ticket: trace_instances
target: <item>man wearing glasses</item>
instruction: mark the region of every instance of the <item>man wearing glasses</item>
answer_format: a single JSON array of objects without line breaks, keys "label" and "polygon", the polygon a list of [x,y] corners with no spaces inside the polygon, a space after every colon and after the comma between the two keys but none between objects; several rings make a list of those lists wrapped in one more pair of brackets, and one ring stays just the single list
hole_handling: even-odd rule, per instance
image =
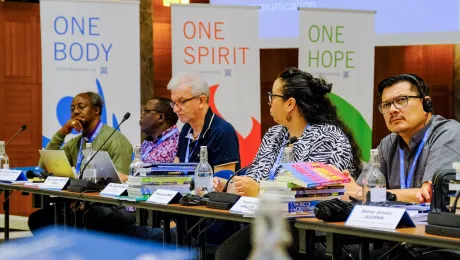
[{"label": "man wearing glasses", "polygon": [[378,109],[382,113],[387,126],[392,133],[383,139],[378,148],[380,153],[381,169],[387,180],[387,187],[398,196],[398,200],[423,203],[432,201],[432,179],[435,172],[440,169],[447,169],[452,168],[452,162],[460,162],[460,125],[457,121],[446,119],[438,115],[433,115],[433,105],[429,95],[429,89],[426,83],[418,76],[411,74],[402,74],[384,79],[378,86],[382,102],[378,105]]},{"label": "man wearing glasses", "polygon": [[178,140],[180,135],[176,125],[178,118],[170,105],[171,100],[160,97],[154,97],[145,104],[141,112],[141,117],[139,122],[141,129],[141,131],[147,135],[147,137],[142,144],[141,149],[141,157],[143,162],[148,163],[169,163],[173,162],[177,152]]},{"label": "man wearing glasses", "polygon": [[[86,143],[91,142],[94,151],[100,147],[112,133],[114,129],[111,127],[103,124],[100,119],[103,108],[103,100],[97,93],[91,92],[79,93],[73,99],[70,107],[71,117],[55,134],[45,149],[50,150],[64,150],[71,165],[79,172],[83,161],[83,151],[86,147]],[[122,181],[126,181],[133,151],[132,146],[128,139],[120,132],[116,131],[101,150],[107,151],[113,162]],[[55,221],[54,207],[49,207],[35,211],[29,217],[28,224],[31,231],[48,226],[53,225]],[[64,139],[74,129],[81,134],[71,139],[64,145]],[[79,211],[74,215],[76,223],[81,223],[83,211]],[[39,165],[44,169],[46,168],[40,159]]]},{"label": "man wearing glasses", "polygon": [[200,146],[207,146],[208,154],[208,163],[214,168],[214,172],[225,170],[229,170],[233,171],[238,170],[240,166],[239,147],[238,138],[235,130],[232,125],[213,113],[209,105],[209,88],[207,84],[200,76],[189,73],[181,73],[171,79],[167,87],[171,92],[171,106],[181,122],[185,124],[182,129],[179,139],[177,155],[175,159],[176,162],[199,162],[199,156]]}]

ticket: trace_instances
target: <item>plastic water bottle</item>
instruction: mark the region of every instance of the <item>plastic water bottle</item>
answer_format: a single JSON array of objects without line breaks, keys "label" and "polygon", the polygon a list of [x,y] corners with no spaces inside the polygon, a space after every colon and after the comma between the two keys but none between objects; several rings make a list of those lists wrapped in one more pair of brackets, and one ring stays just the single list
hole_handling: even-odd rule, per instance
[{"label": "plastic water bottle", "polygon": [[206,146],[200,146],[200,162],[197,166],[195,170],[194,180],[194,184],[195,194],[198,196],[203,196],[209,192],[213,191],[213,172],[212,168],[208,162],[208,152]]},{"label": "plastic water bottle", "polygon": [[[280,163],[293,163],[294,161],[293,152],[293,148],[291,147],[285,147],[283,150],[282,159],[281,157]],[[281,168],[278,172],[277,176],[282,176],[287,174],[289,172],[283,167],[281,167]]]},{"label": "plastic water bottle", "polygon": [[286,260],[291,259],[287,252],[286,247],[292,243],[292,236],[289,231],[287,222],[282,215],[280,197],[276,194],[265,193],[261,196],[260,200],[259,209],[256,217],[252,225],[252,241],[253,249],[248,259],[253,260]]},{"label": "plastic water bottle", "polygon": [[140,168],[143,166],[143,162],[141,158],[140,149],[141,147],[138,143],[134,148],[134,158],[131,164],[130,165],[130,175],[131,175],[135,176],[139,169]]},{"label": "plastic water bottle", "polygon": [[89,161],[93,156],[92,144],[91,143],[87,143],[86,145],[85,156],[81,167],[86,167],[83,173],[83,179],[86,179],[95,182],[98,182],[97,175],[96,163],[93,159],[90,163]]},{"label": "plastic water bottle", "polygon": [[0,169],[9,169],[9,159],[6,153],[5,144],[5,142],[4,141],[0,141]]},{"label": "plastic water bottle", "polygon": [[376,206],[386,202],[386,178],[380,170],[380,164],[379,151],[376,149],[372,149],[371,152],[370,162],[370,166],[371,166],[369,171],[363,179],[363,205],[371,205]]}]

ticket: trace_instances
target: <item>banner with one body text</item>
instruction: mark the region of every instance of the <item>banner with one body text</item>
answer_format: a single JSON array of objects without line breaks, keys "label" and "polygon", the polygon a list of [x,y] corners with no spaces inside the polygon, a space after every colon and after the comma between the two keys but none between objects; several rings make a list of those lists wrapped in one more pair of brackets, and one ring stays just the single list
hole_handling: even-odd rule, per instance
[{"label": "banner with one body text", "polygon": [[210,106],[215,113],[233,125],[238,134],[242,167],[252,162],[260,145],[261,138],[260,91],[260,76],[258,26],[258,7],[189,4],[191,5],[171,5],[172,19],[172,69],[173,75],[183,72],[194,72],[200,74],[207,82],[210,88]]},{"label": "banner with one body text", "polygon": [[353,132],[355,138],[362,151],[364,161],[368,161],[372,144],[373,87],[374,83],[374,40],[375,36],[374,21],[375,12],[371,11],[320,9],[300,8],[299,61],[299,67],[317,77],[322,77],[329,83],[333,83],[332,92],[329,96],[337,108],[340,116]]},{"label": "banner with one body text", "polygon": [[[115,128],[121,121],[126,112],[131,112],[131,120],[126,121],[119,130],[128,138],[130,142],[135,144],[140,142],[140,133],[137,119],[140,115],[140,75],[139,18],[139,1],[118,1],[50,0],[40,0],[42,55],[42,62],[43,146],[46,146],[51,138],[71,117],[70,107],[73,97],[79,93],[91,91],[100,94],[104,101],[104,106],[101,116],[101,122]],[[75,130],[65,138],[67,140],[79,134]]]}]

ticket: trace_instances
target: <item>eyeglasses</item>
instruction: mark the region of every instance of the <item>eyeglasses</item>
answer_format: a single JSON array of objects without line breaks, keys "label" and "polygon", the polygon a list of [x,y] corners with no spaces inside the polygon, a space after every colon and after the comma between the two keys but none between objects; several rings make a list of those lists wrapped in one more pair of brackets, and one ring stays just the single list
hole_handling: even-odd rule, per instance
[{"label": "eyeglasses", "polygon": [[182,107],[186,104],[185,103],[193,99],[198,98],[200,97],[198,96],[194,96],[196,97],[191,97],[191,98],[180,101],[174,102],[170,102],[171,107],[174,108],[176,105],[181,108]]},{"label": "eyeglasses", "polygon": [[162,112],[152,109],[142,109],[141,112],[143,114],[150,113],[148,112],[153,112],[162,113]]},{"label": "eyeglasses", "polygon": [[407,106],[409,98],[424,98],[420,96],[399,96],[392,100],[393,101],[384,102],[378,105],[379,110],[381,114],[385,114],[389,112],[392,104],[398,109],[401,109]]},{"label": "eyeglasses", "polygon": [[286,99],[288,98],[282,95],[273,94],[272,92],[268,92],[268,94],[269,104],[271,105],[273,97],[280,97],[284,99]]}]

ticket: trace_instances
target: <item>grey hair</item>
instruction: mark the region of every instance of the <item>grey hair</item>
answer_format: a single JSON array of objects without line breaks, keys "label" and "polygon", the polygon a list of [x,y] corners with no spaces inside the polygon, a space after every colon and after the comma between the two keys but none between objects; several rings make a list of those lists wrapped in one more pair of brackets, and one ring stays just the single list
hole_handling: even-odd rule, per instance
[{"label": "grey hair", "polygon": [[79,94],[76,96],[86,95],[89,97],[91,105],[94,107],[98,107],[100,108],[100,112],[99,115],[101,115],[103,110],[104,102],[99,94],[94,92],[84,92]]},{"label": "grey hair", "polygon": [[187,86],[192,88],[191,93],[194,97],[202,95],[206,96],[207,100],[209,100],[210,93],[209,92],[209,88],[207,82],[199,75],[195,73],[187,72],[183,72],[174,76],[170,81],[167,86],[167,90],[172,90],[177,88],[181,86]]}]

